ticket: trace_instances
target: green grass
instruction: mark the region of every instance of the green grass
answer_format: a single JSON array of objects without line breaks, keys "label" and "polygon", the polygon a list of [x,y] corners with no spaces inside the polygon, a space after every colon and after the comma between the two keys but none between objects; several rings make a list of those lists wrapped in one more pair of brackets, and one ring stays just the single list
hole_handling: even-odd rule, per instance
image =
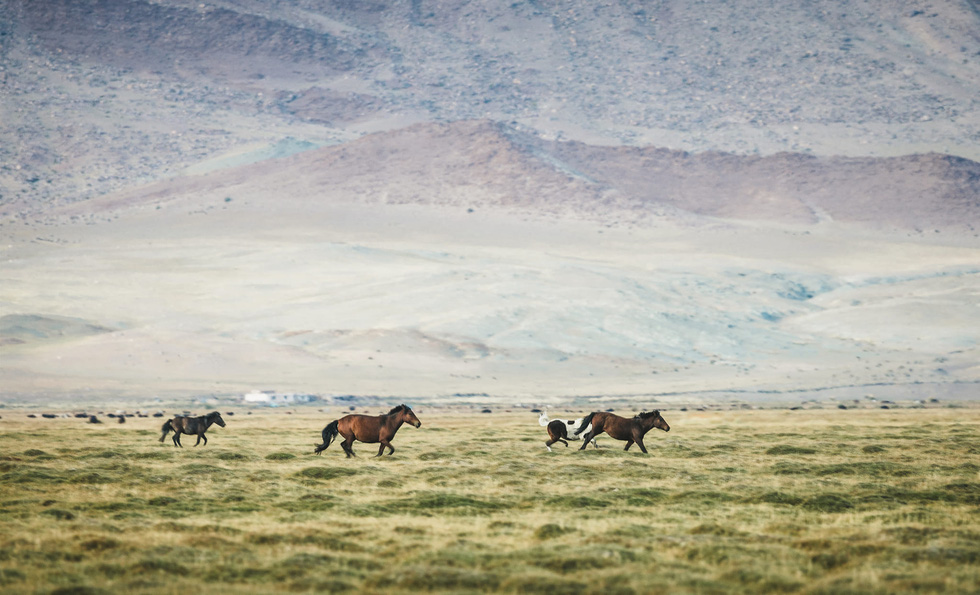
[{"label": "green grass", "polygon": [[32,419],[6,412],[0,425],[0,593],[350,592],[685,593],[972,593],[980,591],[980,415],[976,410],[807,411],[665,412],[673,431],[647,435],[648,455],[622,451],[622,444],[600,435],[601,450],[544,449],[546,435],[533,414],[495,414],[492,432],[481,416],[419,412],[424,427],[401,429],[393,457],[373,458],[376,448],[356,443],[357,458],[347,459],[336,445],[317,457],[311,451],[326,420],[323,415],[258,413],[209,431],[210,446],[177,448],[157,441],[155,422],[97,430],[76,419]]}]

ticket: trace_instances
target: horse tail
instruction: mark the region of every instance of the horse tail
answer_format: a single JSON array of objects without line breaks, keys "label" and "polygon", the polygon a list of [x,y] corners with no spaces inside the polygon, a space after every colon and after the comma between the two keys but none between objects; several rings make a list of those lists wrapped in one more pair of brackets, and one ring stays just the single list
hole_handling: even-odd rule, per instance
[{"label": "horse tail", "polygon": [[547,427],[550,422],[546,412],[544,412],[540,415],[539,420],[539,424],[544,427]]},{"label": "horse tail", "polygon": [[596,412],[591,413],[583,419],[581,424],[575,429],[574,434],[578,437],[591,423],[592,419]]},{"label": "horse tail", "polygon": [[162,429],[162,435],[159,441],[163,443],[167,435],[173,428],[171,424],[172,420],[167,420],[162,426],[161,431]]},{"label": "horse tail", "polygon": [[314,454],[318,455],[328,448],[329,445],[337,435],[339,433],[338,426],[339,420],[335,420],[329,424],[323,429],[322,434],[323,443],[315,447]]}]

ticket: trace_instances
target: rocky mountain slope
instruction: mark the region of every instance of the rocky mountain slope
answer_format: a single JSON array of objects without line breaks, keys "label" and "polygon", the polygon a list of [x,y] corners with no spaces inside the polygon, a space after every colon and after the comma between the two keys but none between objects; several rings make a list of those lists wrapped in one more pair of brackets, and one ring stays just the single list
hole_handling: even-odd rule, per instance
[{"label": "rocky mountain slope", "polygon": [[766,155],[788,151],[822,155],[889,156],[936,152],[980,160],[980,13],[974,0],[910,5],[880,0],[859,3],[831,0],[801,5],[772,2],[693,4],[673,1],[643,2],[373,2],[118,0],[11,0],[0,5],[0,121],[0,200],[48,204],[90,197],[138,182],[179,175],[186,169],[225,154],[227,163],[245,162],[278,146],[280,152],[349,140],[373,131],[397,129],[415,121],[485,119],[511,123],[541,136],[605,145],[654,146],[699,152],[709,150]]}]

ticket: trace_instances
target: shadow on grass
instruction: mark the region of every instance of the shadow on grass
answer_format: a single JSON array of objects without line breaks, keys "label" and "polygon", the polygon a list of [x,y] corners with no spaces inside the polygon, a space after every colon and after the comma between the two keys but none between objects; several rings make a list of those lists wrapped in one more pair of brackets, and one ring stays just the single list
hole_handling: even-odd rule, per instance
[{"label": "shadow on grass", "polygon": [[343,467],[309,467],[295,473],[295,476],[300,478],[325,481],[343,477],[349,477],[358,474],[358,469]]},{"label": "shadow on grass", "polygon": [[496,499],[474,497],[469,495],[452,492],[420,492],[410,497],[390,500],[374,505],[355,508],[351,512],[357,516],[384,516],[392,514],[406,514],[422,516],[432,516],[440,514],[459,516],[486,514],[514,508],[513,502]]}]

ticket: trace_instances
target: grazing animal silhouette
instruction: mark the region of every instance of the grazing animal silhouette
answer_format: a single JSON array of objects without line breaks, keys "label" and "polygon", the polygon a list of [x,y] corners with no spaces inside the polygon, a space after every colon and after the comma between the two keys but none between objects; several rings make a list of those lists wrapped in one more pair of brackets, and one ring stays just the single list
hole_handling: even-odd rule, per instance
[{"label": "grazing animal silhouette", "polygon": [[341,445],[348,458],[355,455],[352,445],[355,440],[366,443],[380,443],[379,451],[376,456],[381,457],[387,447],[390,455],[394,453],[394,449],[390,442],[402,424],[406,422],[417,428],[422,425],[410,407],[403,404],[392,409],[386,414],[375,416],[352,414],[343,417],[328,424],[322,431],[323,444],[316,445],[314,453],[318,455],[327,449],[332,440],[339,434],[345,437]]},{"label": "grazing animal silhouette", "polygon": [[[562,442],[567,448],[568,431],[573,431],[580,425],[584,418],[579,418],[574,420],[560,419],[550,420],[545,412],[540,415],[539,420],[540,425],[546,427],[550,438],[545,444],[549,452],[552,452],[551,445],[557,442]],[[595,448],[598,448],[596,440],[592,439],[592,443]],[[584,430],[588,431],[589,427]]]},{"label": "grazing animal silhouette", "polygon": [[[585,449],[587,442],[600,433],[605,432],[615,439],[628,441],[624,450],[628,450],[635,441],[643,453],[648,453],[643,443],[643,436],[651,429],[655,427],[667,432],[671,429],[658,410],[651,412],[642,412],[630,419],[607,412],[594,412],[585,417],[582,423],[575,432],[576,437],[584,432],[583,445],[580,450]],[[586,429],[591,422],[591,430]]]},{"label": "grazing animal silhouette", "polygon": [[176,416],[166,422],[162,425],[162,435],[159,442],[163,442],[165,438],[170,431],[174,432],[172,439],[175,446],[182,447],[180,439],[181,434],[197,435],[197,440],[194,446],[198,446],[203,438],[205,446],[208,441],[205,433],[210,426],[215,423],[224,428],[226,425],[219,412],[215,411],[203,416],[194,417],[184,416]]}]

